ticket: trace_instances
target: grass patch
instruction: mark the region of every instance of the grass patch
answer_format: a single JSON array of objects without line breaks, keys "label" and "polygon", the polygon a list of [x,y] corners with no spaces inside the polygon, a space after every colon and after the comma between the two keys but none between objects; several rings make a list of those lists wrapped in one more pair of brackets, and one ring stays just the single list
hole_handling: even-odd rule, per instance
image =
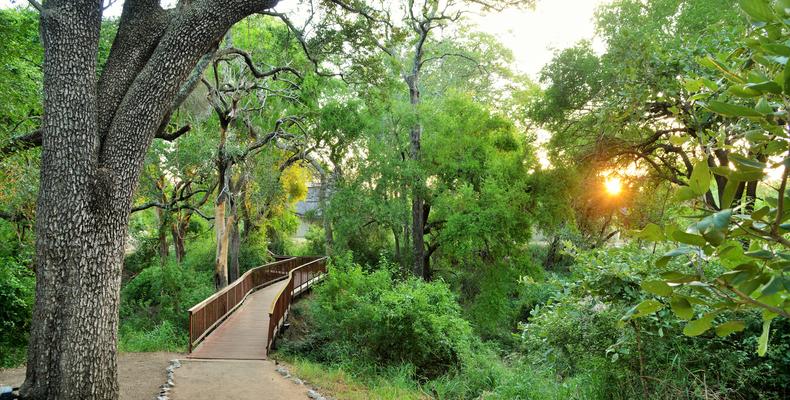
[{"label": "grass patch", "polygon": [[392,369],[381,375],[371,378],[364,379],[353,375],[340,367],[332,367],[302,359],[287,359],[291,373],[308,382],[323,394],[339,400],[359,400],[374,399],[387,400],[392,399],[415,400],[430,399],[431,397],[421,391],[416,383],[410,377],[411,371],[396,369]]},{"label": "grass patch", "polygon": [[119,347],[119,351],[124,352],[155,352],[159,351],[178,352],[185,352],[188,339],[180,332],[168,321],[163,321],[152,329],[148,330],[140,330],[134,329],[128,326],[122,326],[120,334]]}]

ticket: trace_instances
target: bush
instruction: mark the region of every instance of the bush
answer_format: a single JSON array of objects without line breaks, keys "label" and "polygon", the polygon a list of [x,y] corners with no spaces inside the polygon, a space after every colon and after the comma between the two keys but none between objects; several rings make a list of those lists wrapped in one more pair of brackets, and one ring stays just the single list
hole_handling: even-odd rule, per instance
[{"label": "bush", "polygon": [[160,323],[149,330],[136,330],[128,324],[121,327],[120,332],[119,350],[125,352],[148,352],[163,351],[182,352],[186,349],[188,338],[184,333],[182,329],[178,329],[169,321],[165,320]]},{"label": "bush", "polygon": [[214,293],[212,273],[208,271],[199,272],[178,266],[171,261],[162,266],[156,265],[145,268],[122,288],[120,313],[121,321],[120,335],[122,344],[121,348],[127,351],[151,351],[184,349],[188,332],[188,309]]},{"label": "bush", "polygon": [[[710,332],[700,337],[686,337],[681,333],[685,323],[667,309],[627,324],[621,323],[621,317],[646,295],[640,290],[640,282],[661,273],[651,266],[650,254],[634,247],[577,253],[571,276],[558,275],[547,283],[532,283],[527,286],[559,286],[544,304],[533,308],[523,327],[523,352],[526,365],[545,372],[538,375],[556,377],[555,389],[559,390],[583,377],[587,383],[574,389],[587,395],[578,398],[644,398],[642,384],[652,399],[698,398],[773,399],[785,398],[790,391],[788,382],[790,337],[787,321],[777,321],[772,328],[771,342],[766,358],[757,357],[754,345],[761,331],[761,321],[758,313],[741,313],[740,318],[746,321],[746,331],[721,338]],[[553,387],[545,382],[540,387]]]},{"label": "bush", "polygon": [[461,360],[469,355],[472,338],[471,327],[460,315],[460,308],[447,285],[440,282],[428,283],[414,278],[396,282],[391,271],[395,267],[385,262],[372,272],[366,272],[347,257],[335,259],[323,284],[315,289],[315,294],[306,309],[312,332],[311,337],[296,343],[286,343],[285,351],[308,356],[315,360],[338,364],[350,364],[359,369],[378,369],[394,365],[408,364],[414,366],[416,375],[423,379],[437,377],[461,366]]},{"label": "bush", "polygon": [[30,324],[35,292],[35,275],[28,267],[14,258],[6,257],[0,259],[0,367],[13,367],[24,361],[28,335]]}]

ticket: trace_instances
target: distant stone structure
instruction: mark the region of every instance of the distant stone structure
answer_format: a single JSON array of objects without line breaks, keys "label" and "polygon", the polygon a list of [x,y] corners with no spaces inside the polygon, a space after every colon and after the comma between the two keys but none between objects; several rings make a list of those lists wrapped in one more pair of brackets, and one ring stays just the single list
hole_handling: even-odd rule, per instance
[{"label": "distant stone structure", "polygon": [[317,182],[310,182],[308,185],[308,190],[306,198],[295,205],[295,213],[299,218],[300,222],[296,232],[293,237],[294,240],[304,240],[310,226],[317,223],[314,218],[320,217],[320,193],[321,185]]}]

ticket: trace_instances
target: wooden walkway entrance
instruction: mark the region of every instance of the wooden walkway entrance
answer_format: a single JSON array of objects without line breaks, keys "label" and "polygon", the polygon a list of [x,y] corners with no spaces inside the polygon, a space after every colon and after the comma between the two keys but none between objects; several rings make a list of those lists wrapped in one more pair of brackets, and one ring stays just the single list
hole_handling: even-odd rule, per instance
[{"label": "wooden walkway entrance", "polygon": [[326,258],[308,257],[294,257],[281,260],[249,271],[228,287],[210,297],[189,310],[190,324],[190,353],[187,358],[207,359],[264,360],[275,336],[284,322],[293,299],[323,277],[326,270]]}]

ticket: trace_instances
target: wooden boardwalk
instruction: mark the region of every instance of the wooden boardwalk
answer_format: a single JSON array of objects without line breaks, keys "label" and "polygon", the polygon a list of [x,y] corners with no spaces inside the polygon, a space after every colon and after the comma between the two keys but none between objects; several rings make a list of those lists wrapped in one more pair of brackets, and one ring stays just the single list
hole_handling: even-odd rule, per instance
[{"label": "wooden boardwalk", "polygon": [[286,283],[285,281],[280,281],[259,290],[250,294],[239,309],[232,314],[214,331],[190,354],[188,358],[217,359],[262,360],[266,359],[267,331],[269,324],[269,313],[272,302],[277,294],[282,290]]},{"label": "wooden boardwalk", "polygon": [[[287,280],[281,280],[251,293],[237,310],[235,311],[189,354],[187,358],[200,359],[253,360],[265,360],[267,356],[267,330],[269,326],[269,313],[274,300],[287,284]],[[293,277],[296,288],[305,282],[302,276],[297,274]]]}]

